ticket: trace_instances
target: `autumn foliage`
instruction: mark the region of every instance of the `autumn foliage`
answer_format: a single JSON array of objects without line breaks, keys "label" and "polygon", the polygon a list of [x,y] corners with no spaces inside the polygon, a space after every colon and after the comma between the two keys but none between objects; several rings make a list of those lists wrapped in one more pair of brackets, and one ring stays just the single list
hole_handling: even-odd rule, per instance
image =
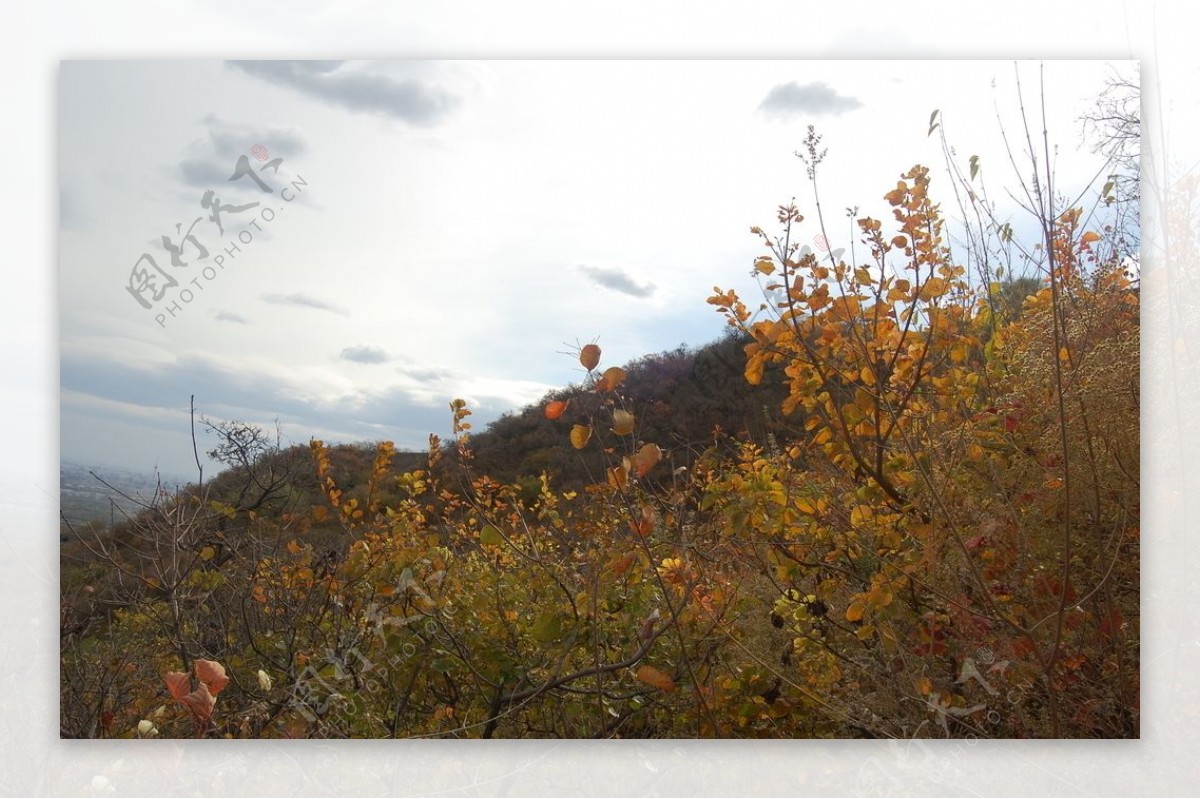
[{"label": "autumn foliage", "polygon": [[562,489],[548,470],[517,483],[494,480],[475,466],[469,408],[452,402],[453,441],[432,437],[422,463],[398,468],[390,441],[364,454],[357,473],[339,467],[339,450],[314,439],[310,477],[290,483],[278,509],[262,512],[219,499],[197,485],[169,499],[135,545],[94,548],[88,586],[119,578],[132,588],[103,619],[79,622],[82,588],[64,597],[63,735],[129,737],[145,733],[237,737],[1133,737],[1138,735],[1139,355],[1138,292],[1125,267],[1078,209],[1064,209],[1046,223],[1039,278],[1014,313],[999,308],[1000,278],[976,279],[952,255],[927,168],[906,171],[884,195],[894,218],[855,220],[865,257],[855,264],[795,245],[804,217],[794,204],[779,209],[777,234],[753,229],[765,249],[751,266],[765,283],[765,304],[716,287],[708,301],[746,340],[743,378],[752,386],[777,377],[787,389],[769,435],[737,439],[720,430],[689,444],[648,438],[624,367],[602,367],[606,353],[594,342],[577,349],[583,382],[535,410],[591,475],[583,489]]}]

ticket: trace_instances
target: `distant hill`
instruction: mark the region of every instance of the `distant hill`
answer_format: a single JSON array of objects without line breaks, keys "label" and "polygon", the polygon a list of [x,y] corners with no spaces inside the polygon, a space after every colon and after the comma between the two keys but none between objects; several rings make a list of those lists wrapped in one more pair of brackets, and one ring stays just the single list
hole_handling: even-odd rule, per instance
[{"label": "distant hill", "polygon": [[169,490],[186,485],[190,480],[181,476],[156,473],[152,470],[137,470],[108,465],[87,464],[63,460],[60,464],[60,506],[64,519],[73,525],[98,524],[106,527],[125,518],[125,514],[134,515],[141,508],[140,501],[150,502],[159,485]]}]

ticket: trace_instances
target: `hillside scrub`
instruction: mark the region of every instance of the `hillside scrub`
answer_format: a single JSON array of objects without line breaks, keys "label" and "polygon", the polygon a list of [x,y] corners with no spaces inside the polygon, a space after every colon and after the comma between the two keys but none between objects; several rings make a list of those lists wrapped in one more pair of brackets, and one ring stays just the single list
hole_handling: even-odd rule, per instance
[{"label": "hillside scrub", "polygon": [[[390,442],[355,449],[310,442],[310,468],[298,469],[295,452],[264,445],[214,480],[163,496],[107,539],[81,532],[81,563],[64,561],[61,735],[69,737],[1131,737],[1139,735],[1139,297],[1119,236],[1079,207],[1059,207],[1041,185],[1041,241],[1024,243],[1028,274],[1022,284],[999,271],[982,243],[961,262],[953,256],[928,168],[915,165],[885,193],[894,218],[854,220],[865,254],[860,264],[817,255],[794,243],[805,216],[794,202],[778,209],[776,232],[753,228],[765,250],[752,264],[768,300],[760,305],[716,286],[708,301],[725,319],[743,379],[729,423],[702,436],[671,424],[683,401],[706,402],[682,353],[651,357],[681,388],[656,396],[634,367],[607,366],[596,343],[578,348],[586,379],[474,438],[467,405],[452,401],[453,440],[431,437],[427,454],[401,456]],[[505,430],[523,426],[536,456],[517,469],[504,462]],[[979,214],[978,240],[1013,244],[1012,229]],[[811,131],[806,153],[814,186],[823,153]]]}]

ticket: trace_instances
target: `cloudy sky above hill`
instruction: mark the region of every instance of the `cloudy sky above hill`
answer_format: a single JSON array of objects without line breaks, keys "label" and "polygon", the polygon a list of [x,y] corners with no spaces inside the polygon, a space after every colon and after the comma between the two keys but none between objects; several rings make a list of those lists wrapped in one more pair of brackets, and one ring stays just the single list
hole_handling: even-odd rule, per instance
[{"label": "cloudy sky above hill", "polygon": [[[754,292],[750,266],[761,247],[748,228],[773,224],[776,207],[793,197],[810,215],[813,196],[797,151],[809,124],[816,124],[829,151],[819,176],[832,247],[849,246],[852,236],[844,208],[888,219],[882,195],[918,161],[935,167],[934,191],[947,190],[940,143],[927,135],[930,113],[937,108],[960,163],[977,154],[993,187],[1013,182],[998,126],[1017,127],[1016,75],[1029,101],[1038,89],[1038,65],[1007,62],[595,62],[83,61],[63,63],[60,76],[60,322],[62,455],[64,459],[190,474],[189,396],[207,416],[280,426],[291,442],[391,439],[404,448],[423,448],[429,433],[447,433],[449,400],[464,397],[482,423],[583,376],[571,348],[597,339],[608,366],[684,343],[700,345],[721,335],[721,320],[705,302],[714,285]],[[1082,188],[1102,164],[1083,144],[1078,117],[1094,102],[1112,63],[1047,62],[1046,105],[1060,185]],[[805,222],[801,238],[816,240],[816,222]]]}]

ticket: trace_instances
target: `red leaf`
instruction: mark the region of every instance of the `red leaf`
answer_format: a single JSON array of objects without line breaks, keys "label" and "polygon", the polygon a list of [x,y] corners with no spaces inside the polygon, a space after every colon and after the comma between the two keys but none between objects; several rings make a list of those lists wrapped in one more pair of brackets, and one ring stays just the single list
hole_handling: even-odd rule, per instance
[{"label": "red leaf", "polygon": [[197,659],[194,665],[195,672],[198,679],[207,686],[214,698],[230,681],[223,666],[219,663],[211,660]]},{"label": "red leaf", "polygon": [[211,719],[215,706],[216,700],[205,683],[201,683],[197,689],[183,697],[180,702],[189,708],[199,721],[205,722]]},{"label": "red leaf", "polygon": [[183,701],[185,696],[191,691],[191,683],[189,674],[180,672],[168,672],[165,677],[165,681],[168,689],[172,697],[178,701]]}]

